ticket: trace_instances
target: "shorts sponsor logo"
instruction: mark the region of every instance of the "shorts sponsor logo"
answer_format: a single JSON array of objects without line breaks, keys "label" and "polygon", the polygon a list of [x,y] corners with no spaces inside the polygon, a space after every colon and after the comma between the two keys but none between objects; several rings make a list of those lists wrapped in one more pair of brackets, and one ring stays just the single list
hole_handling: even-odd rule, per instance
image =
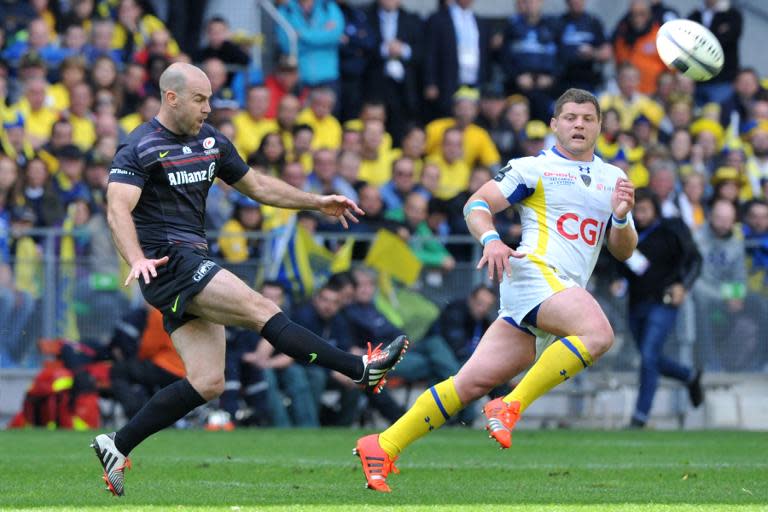
[{"label": "shorts sponsor logo", "polygon": [[214,262],[210,260],[205,260],[201,262],[193,276],[193,281],[197,282],[201,281],[206,274],[215,266]]},{"label": "shorts sponsor logo", "polygon": [[592,218],[581,219],[576,213],[565,213],[558,218],[556,224],[557,232],[566,239],[574,242],[580,238],[589,246],[595,246],[604,227],[604,223]]},{"label": "shorts sponsor logo", "polygon": [[204,149],[212,149],[215,144],[215,139],[212,137],[209,137],[205,138],[202,144]]}]

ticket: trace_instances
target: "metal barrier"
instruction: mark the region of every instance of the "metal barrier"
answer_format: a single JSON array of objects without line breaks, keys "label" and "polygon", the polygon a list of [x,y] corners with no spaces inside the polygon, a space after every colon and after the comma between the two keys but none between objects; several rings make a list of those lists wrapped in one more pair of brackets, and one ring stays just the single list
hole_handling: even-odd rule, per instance
[{"label": "metal barrier", "polygon": [[[98,262],[80,255],[72,262],[62,261],[59,252],[60,242],[66,234],[55,228],[28,231],[24,236],[33,237],[41,251],[32,261],[12,261],[17,289],[0,286],[0,366],[36,366],[39,362],[36,342],[41,338],[65,338],[107,343],[115,324],[128,309],[142,302],[138,287],[122,288],[117,254],[106,260],[113,270],[105,270],[104,256]],[[768,326],[768,304],[763,296],[749,295],[743,312],[734,314],[692,297],[682,306],[677,328],[667,345],[668,353],[676,355],[685,363],[693,363],[710,371],[734,372],[745,371],[766,371],[768,357],[763,334]],[[459,256],[456,268],[448,273],[424,269],[414,288],[440,307],[457,298],[465,297],[470,289],[486,279],[484,273],[474,270],[482,249],[471,237],[451,236],[442,241]],[[590,283],[590,289],[602,306],[613,326],[616,336],[616,345],[604,358],[598,368],[608,371],[629,371],[638,367],[638,355],[627,327],[626,298],[612,296],[606,283],[597,273]],[[233,264],[217,259],[219,263],[243,278],[254,287],[260,268],[266,268],[266,250],[262,260]],[[316,236],[332,245],[350,236],[343,233],[321,233]],[[271,241],[269,234],[258,232],[245,235],[250,239],[258,239],[266,247]],[[374,235],[356,234],[355,240],[370,241]],[[218,233],[211,233],[210,240],[215,241]]]}]

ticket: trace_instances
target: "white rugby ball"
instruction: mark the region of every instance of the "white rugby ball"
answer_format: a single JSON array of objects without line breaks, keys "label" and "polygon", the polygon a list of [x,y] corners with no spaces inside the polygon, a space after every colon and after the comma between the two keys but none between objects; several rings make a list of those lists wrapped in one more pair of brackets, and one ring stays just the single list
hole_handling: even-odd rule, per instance
[{"label": "white rugby ball", "polygon": [[657,51],[662,61],[669,67],[677,70],[696,81],[705,81],[711,79],[721,71],[724,61],[724,55],[720,43],[711,31],[699,23],[685,19],[676,19],[665,23],[659,29],[656,40]]}]

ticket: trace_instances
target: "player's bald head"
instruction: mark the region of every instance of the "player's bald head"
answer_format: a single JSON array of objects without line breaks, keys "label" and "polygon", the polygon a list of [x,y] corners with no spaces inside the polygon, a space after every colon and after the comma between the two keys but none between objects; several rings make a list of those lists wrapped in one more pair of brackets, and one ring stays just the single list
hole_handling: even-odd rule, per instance
[{"label": "player's bald head", "polygon": [[170,65],[160,76],[159,83],[161,94],[164,100],[166,91],[173,91],[179,94],[184,93],[191,84],[201,82],[205,83],[209,80],[200,68],[190,64],[181,62],[177,62]]}]

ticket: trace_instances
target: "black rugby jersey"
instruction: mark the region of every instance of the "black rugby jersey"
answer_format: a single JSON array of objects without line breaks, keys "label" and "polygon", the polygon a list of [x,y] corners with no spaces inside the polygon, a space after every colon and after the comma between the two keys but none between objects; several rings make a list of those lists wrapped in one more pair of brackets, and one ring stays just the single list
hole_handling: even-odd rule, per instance
[{"label": "black rugby jersey", "polygon": [[142,188],[142,194],[132,214],[137,231],[139,243],[143,248],[172,243],[196,246],[207,243],[204,228],[206,198],[215,176],[231,185],[240,180],[250,168],[240,157],[231,142],[217,130],[205,122],[197,136],[182,136],[172,133],[155,118],[137,127],[118,148],[110,169],[109,182],[127,183]]}]

